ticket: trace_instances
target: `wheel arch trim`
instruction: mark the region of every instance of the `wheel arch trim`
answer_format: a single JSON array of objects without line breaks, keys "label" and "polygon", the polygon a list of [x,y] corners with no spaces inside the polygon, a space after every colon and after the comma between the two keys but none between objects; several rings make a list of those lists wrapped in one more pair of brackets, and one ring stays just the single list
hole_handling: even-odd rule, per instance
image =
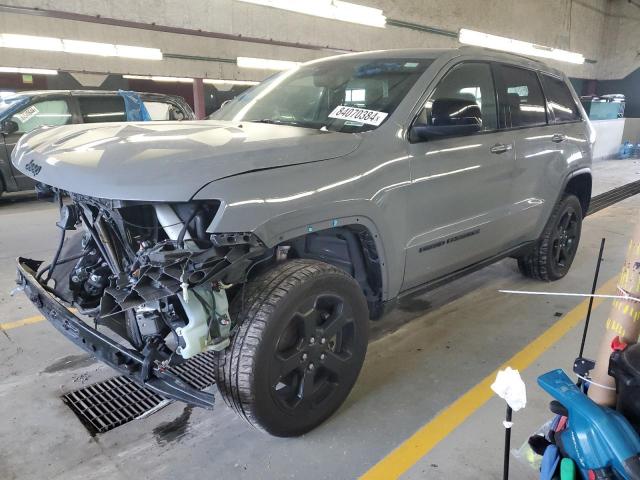
[{"label": "wheel arch trim", "polygon": [[558,202],[562,195],[563,195],[569,191],[568,188],[572,181],[580,177],[589,177],[588,193],[587,197],[583,199],[577,195],[580,201],[583,208],[583,218],[587,215],[591,199],[593,180],[592,171],[590,167],[583,167],[575,170],[571,172],[566,176],[562,186],[561,195]]},{"label": "wheel arch trim", "polygon": [[359,227],[367,230],[374,242],[379,259],[382,287],[382,300],[389,300],[389,288],[390,284],[389,271],[387,264],[387,258],[381,233],[375,221],[364,215],[352,215],[327,219],[322,216],[309,219],[308,223],[301,225],[289,226],[285,231],[277,228],[282,225],[279,218],[272,219],[259,226],[254,232],[268,247],[274,247],[282,243],[314,233],[325,233],[338,228]]}]

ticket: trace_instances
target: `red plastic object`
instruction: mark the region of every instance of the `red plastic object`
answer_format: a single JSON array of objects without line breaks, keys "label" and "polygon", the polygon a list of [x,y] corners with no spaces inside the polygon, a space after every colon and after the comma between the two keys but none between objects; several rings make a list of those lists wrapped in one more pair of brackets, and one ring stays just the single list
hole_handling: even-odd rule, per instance
[{"label": "red plastic object", "polygon": [[621,341],[619,336],[617,336],[612,340],[611,347],[613,351],[622,351],[626,349],[628,345],[627,343]]}]

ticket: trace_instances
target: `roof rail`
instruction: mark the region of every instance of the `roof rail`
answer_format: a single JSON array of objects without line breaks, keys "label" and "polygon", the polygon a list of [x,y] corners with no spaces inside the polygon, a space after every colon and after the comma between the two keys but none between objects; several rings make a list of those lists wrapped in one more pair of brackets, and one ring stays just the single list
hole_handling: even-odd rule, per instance
[{"label": "roof rail", "polygon": [[466,50],[466,49],[487,51],[488,52],[497,53],[514,56],[520,58],[525,59],[531,62],[536,63],[542,66],[547,66],[544,62],[533,57],[497,49],[493,49],[486,47],[474,46],[468,45],[464,45],[458,48],[461,50]]}]

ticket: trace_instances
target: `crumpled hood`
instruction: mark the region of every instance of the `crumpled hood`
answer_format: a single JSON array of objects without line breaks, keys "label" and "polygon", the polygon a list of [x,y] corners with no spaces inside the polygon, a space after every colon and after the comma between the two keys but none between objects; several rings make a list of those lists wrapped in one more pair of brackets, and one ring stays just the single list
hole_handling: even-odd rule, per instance
[{"label": "crumpled hood", "polygon": [[[107,199],[153,201],[187,201],[203,186],[218,179],[250,171],[318,161],[347,155],[358,147],[362,137],[354,134],[327,132],[312,129],[278,125],[243,122],[211,121],[183,121],[176,122],[113,123],[74,125],[51,128],[42,128],[22,137],[12,154],[12,162],[17,169],[37,181],[72,192]],[[261,185],[254,185],[252,189],[252,193],[258,192]]]}]

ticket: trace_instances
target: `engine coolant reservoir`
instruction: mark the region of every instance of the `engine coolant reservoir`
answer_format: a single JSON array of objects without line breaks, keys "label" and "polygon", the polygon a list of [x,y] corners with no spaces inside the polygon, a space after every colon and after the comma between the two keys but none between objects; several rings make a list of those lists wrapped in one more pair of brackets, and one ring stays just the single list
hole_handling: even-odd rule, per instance
[{"label": "engine coolant reservoir", "polygon": [[186,290],[186,301],[182,294],[177,294],[189,320],[187,326],[176,329],[176,334],[184,341],[184,346],[177,347],[176,352],[186,359],[190,358],[206,350],[208,345],[209,333],[209,328],[207,324],[207,320],[211,316],[209,312],[213,312],[214,306],[214,300],[212,292],[210,288],[202,287],[194,287],[200,299],[193,293],[192,289]]}]

